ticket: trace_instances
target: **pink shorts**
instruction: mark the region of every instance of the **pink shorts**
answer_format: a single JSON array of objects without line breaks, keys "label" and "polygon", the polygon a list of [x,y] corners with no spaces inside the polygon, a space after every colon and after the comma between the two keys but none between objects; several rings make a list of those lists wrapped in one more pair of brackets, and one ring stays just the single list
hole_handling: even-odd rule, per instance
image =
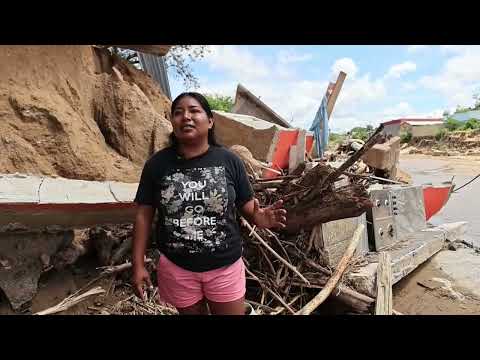
[{"label": "pink shorts", "polygon": [[217,269],[204,272],[192,272],[179,267],[172,262],[165,256],[161,255],[158,265],[157,270],[159,297],[163,301],[169,303],[177,308],[185,308],[195,304],[204,298],[213,302],[229,302],[237,300],[245,296],[246,288],[245,268],[242,258],[241,258],[231,265]]}]

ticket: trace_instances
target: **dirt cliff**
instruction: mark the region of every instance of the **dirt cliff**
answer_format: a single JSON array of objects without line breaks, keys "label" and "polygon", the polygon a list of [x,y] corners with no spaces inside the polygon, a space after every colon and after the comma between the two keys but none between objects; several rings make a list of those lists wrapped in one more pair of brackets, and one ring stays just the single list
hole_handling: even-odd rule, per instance
[{"label": "dirt cliff", "polygon": [[169,117],[170,100],[161,92],[160,88],[150,76],[116,56],[112,56],[107,50],[89,46],[0,46],[0,167],[0,173],[11,173],[18,172],[31,174],[56,175],[68,178],[90,180],[112,180],[128,182],[137,182],[144,162],[155,151],[166,145],[171,128]]}]

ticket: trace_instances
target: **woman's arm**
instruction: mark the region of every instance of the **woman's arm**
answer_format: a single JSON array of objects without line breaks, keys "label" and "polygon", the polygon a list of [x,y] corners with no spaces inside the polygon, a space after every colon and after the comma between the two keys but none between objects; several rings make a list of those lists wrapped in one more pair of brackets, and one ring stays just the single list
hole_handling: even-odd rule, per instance
[{"label": "woman's arm", "polygon": [[143,205],[139,205],[137,211],[134,228],[134,234],[132,255],[133,275],[133,284],[138,296],[143,297],[143,285],[152,286],[149,274],[145,268],[145,264],[144,259],[147,245],[150,234],[154,212],[154,208],[151,206]]},{"label": "woman's arm", "polygon": [[254,198],[245,203],[241,209],[242,214],[248,221],[253,223],[257,226],[261,228],[284,228],[286,225],[286,217],[287,211],[283,207],[283,201],[279,200],[272,205],[268,207],[264,208],[260,208],[258,200]]}]

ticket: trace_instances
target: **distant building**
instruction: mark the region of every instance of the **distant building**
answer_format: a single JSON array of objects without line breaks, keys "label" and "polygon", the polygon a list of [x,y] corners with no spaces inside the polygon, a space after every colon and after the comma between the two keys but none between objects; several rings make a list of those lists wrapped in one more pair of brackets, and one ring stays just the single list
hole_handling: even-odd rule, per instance
[{"label": "distant building", "polygon": [[438,132],[438,131],[444,127],[444,122],[442,118],[438,118],[412,119],[403,118],[389,121],[383,123],[384,127],[384,132],[386,135],[399,136],[402,134],[401,133],[407,132],[411,133],[413,138],[418,137],[431,136],[435,136]]},{"label": "distant building", "polygon": [[455,120],[464,122],[469,120],[470,119],[475,119],[480,120],[480,110],[471,110],[473,111],[462,112],[453,114],[448,117],[452,118],[455,119]]}]

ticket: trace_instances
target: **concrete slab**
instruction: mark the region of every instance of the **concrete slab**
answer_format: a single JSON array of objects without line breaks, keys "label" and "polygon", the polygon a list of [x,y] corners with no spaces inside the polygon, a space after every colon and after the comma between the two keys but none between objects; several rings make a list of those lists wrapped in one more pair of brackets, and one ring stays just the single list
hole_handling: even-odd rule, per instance
[{"label": "concrete slab", "polygon": [[109,188],[112,194],[116,201],[121,202],[133,202],[134,200],[138,185],[136,182],[131,184],[127,183],[113,182],[109,182]]},{"label": "concrete slab", "polygon": [[435,231],[435,229],[440,229],[444,231],[445,232],[446,240],[453,242],[459,240],[463,240],[468,228],[468,222],[464,221],[465,222],[459,222],[443,224],[431,229],[427,229],[424,231]]},{"label": "concrete slab", "polygon": [[39,204],[80,204],[113,203],[117,202],[110,190],[109,182],[74,180],[59,178],[45,178],[39,189]]},{"label": "concrete slab", "polygon": [[23,203],[30,203],[39,201],[38,189],[44,178],[36,176],[30,176],[22,174],[9,174],[7,175],[0,175],[0,203],[10,203],[14,202]]},{"label": "concrete slab", "polygon": [[454,282],[455,286],[466,290],[480,299],[480,254],[476,253],[475,250],[467,248],[462,248],[455,251],[443,251],[436,255],[432,260],[436,267],[448,275]]},{"label": "concrete slab", "polygon": [[[406,239],[385,250],[390,253],[392,264],[392,282],[395,284],[408,275],[424,262],[438,253],[444,248],[445,242],[449,235],[449,231],[453,233],[455,231],[464,224],[462,223],[444,224],[441,226],[416,232],[412,234]],[[347,281],[355,290],[372,297],[376,297],[376,273],[378,262],[378,253],[369,253],[366,257],[369,262],[368,265],[360,267],[354,272],[347,274]],[[479,267],[480,265],[480,256],[479,258]]]},{"label": "concrete slab", "polygon": [[102,224],[115,224],[133,221],[137,207],[133,202],[138,184],[134,184],[115,182],[104,182],[73,180],[61,178],[52,178],[21,175],[0,175],[0,231],[41,229],[49,227],[71,228],[92,226]]}]

